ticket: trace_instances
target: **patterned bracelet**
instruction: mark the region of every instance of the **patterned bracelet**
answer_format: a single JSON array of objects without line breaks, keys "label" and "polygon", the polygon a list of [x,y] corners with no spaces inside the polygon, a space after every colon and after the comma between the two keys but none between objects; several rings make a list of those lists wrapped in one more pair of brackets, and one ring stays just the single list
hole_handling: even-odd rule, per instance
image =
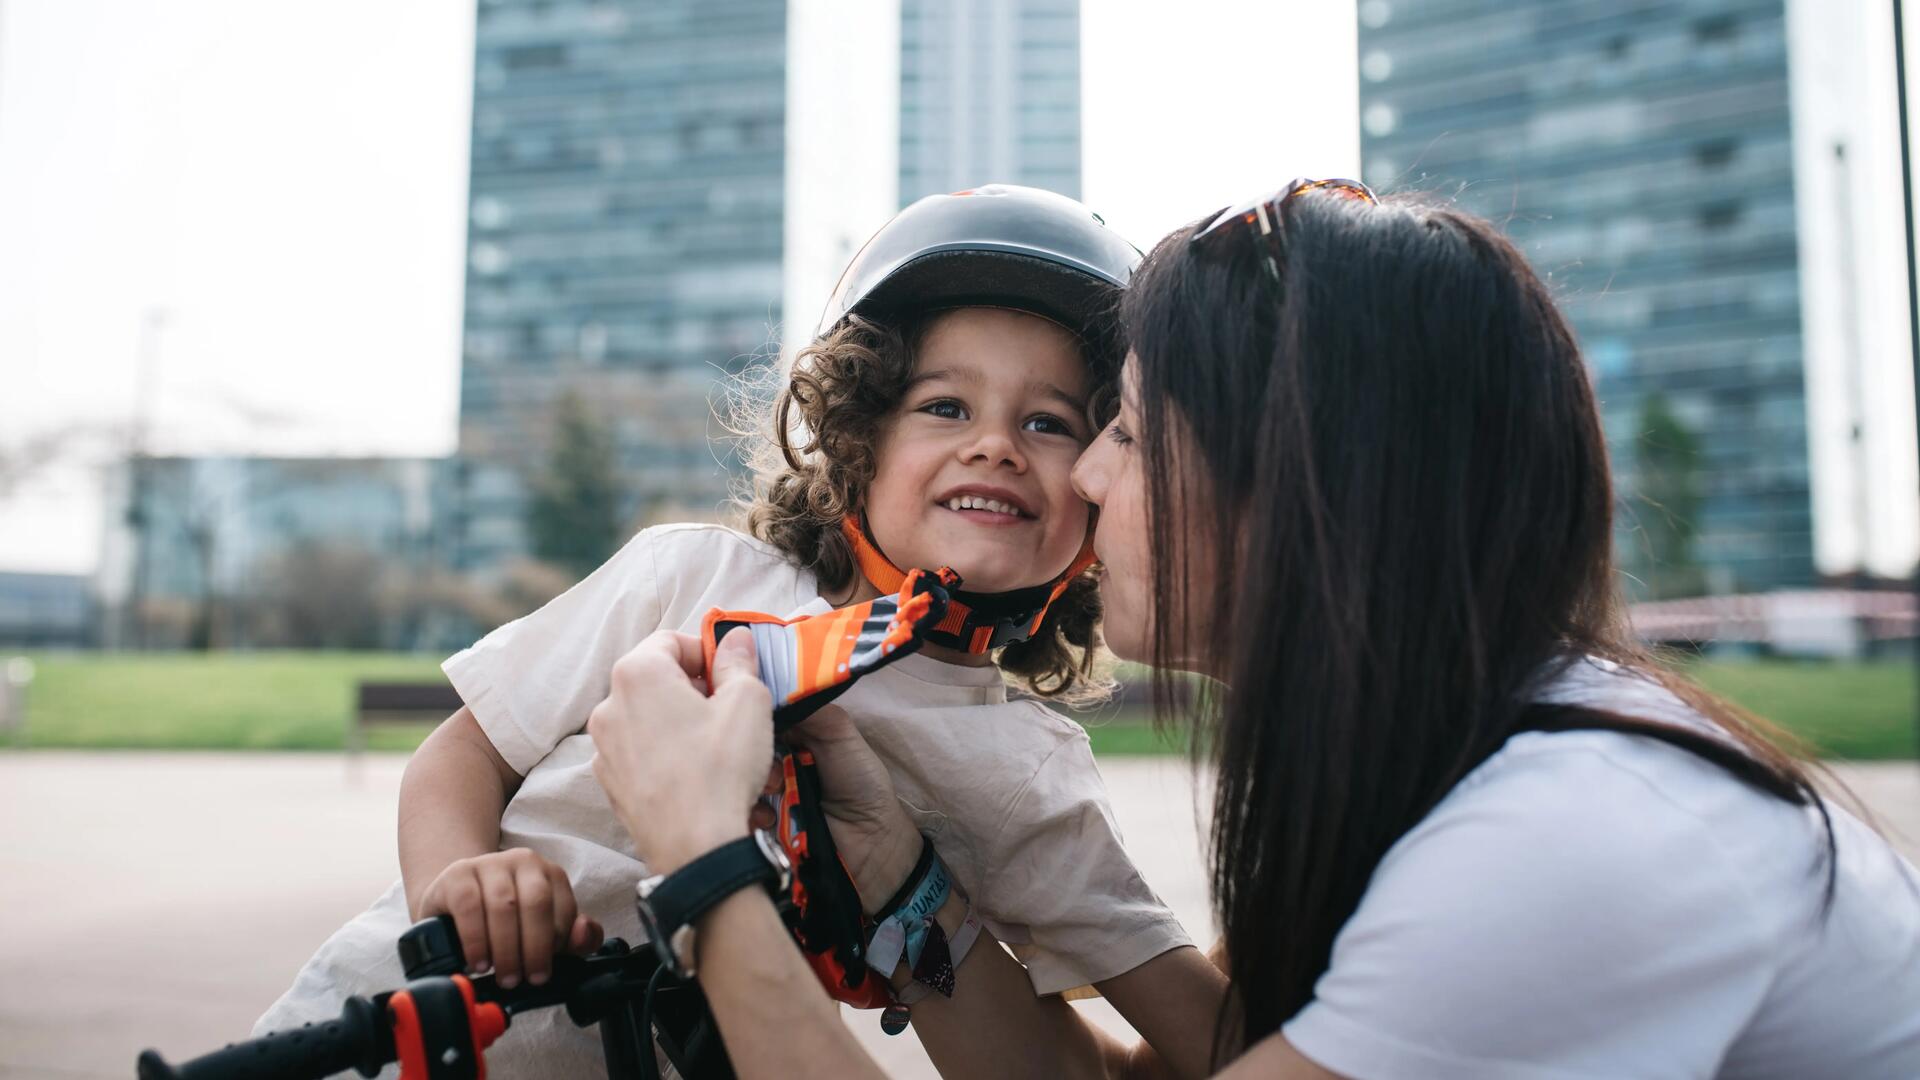
[{"label": "patterned bracelet", "polygon": [[973,910],[969,902],[964,920],[948,943],[949,958],[942,971],[927,972],[928,979],[923,982],[918,971],[905,988],[896,991],[896,998],[901,1004],[910,1006],[925,998],[929,993],[937,991],[946,997],[951,997],[954,989],[955,974],[977,939],[982,928],[982,920]]}]

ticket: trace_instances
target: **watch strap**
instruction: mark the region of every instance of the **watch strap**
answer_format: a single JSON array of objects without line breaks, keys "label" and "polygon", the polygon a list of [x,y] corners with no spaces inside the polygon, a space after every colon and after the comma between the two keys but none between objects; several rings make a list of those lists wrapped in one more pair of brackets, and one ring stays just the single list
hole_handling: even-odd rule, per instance
[{"label": "watch strap", "polygon": [[659,933],[668,938],[681,927],[695,921],[726,897],[756,882],[779,880],[779,871],[768,859],[759,842],[751,835],[730,842],[693,860],[672,873],[652,890],[646,901],[652,912]]}]

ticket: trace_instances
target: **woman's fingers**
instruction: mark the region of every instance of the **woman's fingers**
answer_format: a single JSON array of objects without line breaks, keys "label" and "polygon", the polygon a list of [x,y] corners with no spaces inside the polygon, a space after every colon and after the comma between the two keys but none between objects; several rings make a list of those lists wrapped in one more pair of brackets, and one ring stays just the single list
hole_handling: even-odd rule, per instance
[{"label": "woman's fingers", "polygon": [[704,663],[698,639],[688,635],[661,629],[649,635],[615,662],[612,670],[610,700],[624,698],[656,705],[670,703],[683,706],[706,695],[696,681],[702,675]]},{"label": "woman's fingers", "polygon": [[700,639],[695,636],[662,628],[650,634],[631,651],[672,664],[690,680],[704,675],[705,662]]},{"label": "woman's fingers", "polygon": [[767,698],[766,707],[771,708],[770,694],[759,677],[754,640],[750,631],[744,627],[736,627],[723,638],[716,649],[712,671],[707,673],[713,697],[735,703],[744,711],[748,699]]},{"label": "woman's fingers", "polygon": [[759,679],[751,634],[735,631],[719,645],[709,677],[712,696],[701,696],[690,675],[698,667],[698,640],[682,635],[654,634],[617,661],[610,694],[590,713],[587,729],[597,749],[592,769],[640,852],[657,872],[668,872],[741,833],[745,810],[765,780],[768,748],[772,745],[770,694]]}]

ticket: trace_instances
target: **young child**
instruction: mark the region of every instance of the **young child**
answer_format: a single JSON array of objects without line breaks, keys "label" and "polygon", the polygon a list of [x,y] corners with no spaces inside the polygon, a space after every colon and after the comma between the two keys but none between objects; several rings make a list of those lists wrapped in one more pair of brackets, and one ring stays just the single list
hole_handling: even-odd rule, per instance
[{"label": "young child", "polygon": [[[871,673],[838,700],[889,767],[898,796],[1003,940],[1016,946],[1039,994],[1112,980],[1190,941],[1128,861],[1084,732],[1034,699],[1008,699],[1009,676],[1039,695],[1085,693],[1099,612],[1093,579],[1073,571],[1088,542],[1091,509],[1071,489],[1070,470],[1111,403],[1118,364],[1109,307],[1139,255],[1076,201],[1030,189],[999,186],[918,201],[876,234],[845,272],[814,343],[800,354],[776,410],[748,519],[751,536],[719,526],[679,525],[646,529],[584,581],[537,612],[498,629],[444,665],[466,706],[428,739],[409,764],[400,795],[401,881],[322,947],[256,1028],[264,1032],[337,1015],[344,997],[400,985],[394,938],[416,919],[451,911],[469,963],[507,983],[544,980],[555,949],[591,950],[605,931],[639,943],[634,884],[648,873],[593,776],[585,718],[606,693],[613,661],[659,627],[694,632],[714,606],[794,617],[880,595],[892,569],[954,567],[970,594],[1001,594],[1017,612]],[[491,1076],[589,1075],[601,1069],[600,1039],[551,1009],[521,1015],[488,1055]]]}]

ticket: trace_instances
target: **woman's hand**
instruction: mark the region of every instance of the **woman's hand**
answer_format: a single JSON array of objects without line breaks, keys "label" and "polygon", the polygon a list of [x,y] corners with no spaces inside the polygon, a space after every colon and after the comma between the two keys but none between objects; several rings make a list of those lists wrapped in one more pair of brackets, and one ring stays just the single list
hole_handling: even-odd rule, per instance
[{"label": "woman's hand", "polygon": [[824,808],[835,845],[868,914],[874,913],[892,897],[912,871],[921,851],[922,838],[900,805],[888,771],[843,710],[829,704],[791,731],[787,739],[812,751],[821,775]]},{"label": "woman's hand", "polygon": [[615,663],[609,696],[594,708],[586,727],[597,749],[593,770],[640,854],[654,873],[667,874],[722,844],[747,834],[749,808],[767,783],[772,733],[770,694],[758,678],[751,635],[738,628],[721,641],[708,680],[710,696],[699,683],[703,658],[697,638],[669,631],[655,632]]}]

